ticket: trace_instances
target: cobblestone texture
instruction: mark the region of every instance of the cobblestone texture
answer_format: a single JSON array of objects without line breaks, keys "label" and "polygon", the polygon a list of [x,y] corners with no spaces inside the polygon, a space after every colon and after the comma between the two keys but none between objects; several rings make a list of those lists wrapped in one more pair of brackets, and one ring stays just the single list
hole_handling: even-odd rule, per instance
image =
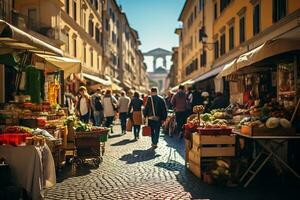
[{"label": "cobblestone texture", "polygon": [[296,194],[297,189],[292,186],[269,186],[264,183],[254,182],[253,186],[246,189],[238,187],[232,188],[225,188],[218,186],[208,185],[202,182],[185,168],[183,140],[176,137],[171,138],[161,135],[158,148],[155,151],[150,149],[150,138],[146,137],[142,137],[137,141],[132,141],[133,133],[127,133],[127,135],[110,138],[106,145],[106,151],[102,162],[99,167],[95,167],[92,162],[88,162],[80,166],[67,166],[63,168],[62,172],[58,173],[56,186],[46,190],[45,199],[114,199],[142,199],[146,200],[151,199],[192,199],[231,200],[235,199],[239,200],[276,199],[298,199],[292,194]]}]

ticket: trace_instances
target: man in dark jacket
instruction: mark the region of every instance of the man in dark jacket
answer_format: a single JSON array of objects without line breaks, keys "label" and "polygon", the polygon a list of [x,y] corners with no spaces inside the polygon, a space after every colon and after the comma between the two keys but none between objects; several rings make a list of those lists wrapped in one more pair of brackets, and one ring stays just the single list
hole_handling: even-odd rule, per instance
[{"label": "man in dark jacket", "polygon": [[187,118],[187,107],[188,109],[187,100],[187,96],[183,85],[180,85],[179,88],[178,92],[174,95],[171,101],[172,104],[174,108],[176,119],[177,127],[177,131],[182,137],[183,126]]},{"label": "man in dark jacket", "polygon": [[165,121],[167,117],[167,108],[165,100],[160,96],[157,94],[158,92],[157,88],[151,88],[151,96],[148,97],[144,111],[144,116],[149,118],[148,119],[148,123],[151,128],[151,132],[152,146],[153,149],[157,148],[157,144],[159,139],[160,129],[163,121]]}]

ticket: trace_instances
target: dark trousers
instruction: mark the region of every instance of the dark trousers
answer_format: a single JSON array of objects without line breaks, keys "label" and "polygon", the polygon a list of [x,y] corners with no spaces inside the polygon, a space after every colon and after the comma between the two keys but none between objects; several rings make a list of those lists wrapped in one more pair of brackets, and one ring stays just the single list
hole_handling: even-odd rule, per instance
[{"label": "dark trousers", "polygon": [[85,123],[88,123],[89,121],[89,113],[85,114],[87,115],[80,116],[80,120]]},{"label": "dark trousers", "polygon": [[151,120],[150,119],[148,123],[151,128],[151,136],[152,144],[157,145],[159,138],[161,123],[160,121]]},{"label": "dark trousers", "polygon": [[183,125],[185,124],[186,120],[186,113],[185,111],[183,112],[176,112],[175,114],[176,118],[177,128],[178,133],[182,132],[183,130]]},{"label": "dark trousers", "polygon": [[106,117],[105,127],[109,128],[111,126],[114,119],[114,116],[110,117]]},{"label": "dark trousers", "polygon": [[141,125],[135,125],[133,126],[134,130],[134,136],[135,138],[139,138],[139,136]]},{"label": "dark trousers", "polygon": [[124,113],[120,113],[119,116],[121,123],[121,128],[122,132],[125,132],[126,130],[126,125],[127,113],[126,112]]}]

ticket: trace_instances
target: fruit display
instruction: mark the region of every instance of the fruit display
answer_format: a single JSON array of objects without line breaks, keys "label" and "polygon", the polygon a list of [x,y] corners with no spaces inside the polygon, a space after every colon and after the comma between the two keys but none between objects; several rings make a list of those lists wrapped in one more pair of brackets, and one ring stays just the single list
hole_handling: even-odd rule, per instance
[{"label": "fruit display", "polygon": [[213,121],[214,119],[213,115],[209,113],[204,113],[206,114],[201,114],[200,116],[201,120],[203,120],[205,122]]},{"label": "fruit display", "polygon": [[238,123],[237,128],[241,128],[242,126],[246,126],[262,128],[274,129],[277,128],[291,128],[291,122],[288,120],[284,118],[280,118],[272,117],[268,118],[265,123],[263,121],[256,117],[245,117],[245,118],[241,120],[239,124]]},{"label": "fruit display", "polygon": [[202,113],[204,110],[204,106],[202,105],[198,105],[193,107],[193,112],[196,113]]}]

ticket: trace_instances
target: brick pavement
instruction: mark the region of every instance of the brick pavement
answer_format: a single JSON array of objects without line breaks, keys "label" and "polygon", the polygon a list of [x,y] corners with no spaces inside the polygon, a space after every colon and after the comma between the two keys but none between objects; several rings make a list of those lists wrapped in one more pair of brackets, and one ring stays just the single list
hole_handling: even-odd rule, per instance
[{"label": "brick pavement", "polygon": [[150,138],[142,137],[137,141],[132,141],[133,135],[131,132],[123,136],[117,136],[110,138],[107,144],[103,162],[97,168],[88,162],[84,165],[75,167],[67,166],[58,175],[58,182],[55,187],[46,190],[45,195],[45,199],[134,199],[187,199],[236,200],[247,199],[251,200],[264,199],[292,199],[293,192],[298,190],[289,187],[284,188],[278,185],[279,189],[265,185],[257,186],[254,182],[254,186],[246,189],[240,188],[225,188],[218,186],[208,185],[202,182],[192,174],[185,168],[184,156],[184,148],[182,139],[176,137],[172,138],[161,136],[158,148],[154,151],[149,149],[150,145]]}]

